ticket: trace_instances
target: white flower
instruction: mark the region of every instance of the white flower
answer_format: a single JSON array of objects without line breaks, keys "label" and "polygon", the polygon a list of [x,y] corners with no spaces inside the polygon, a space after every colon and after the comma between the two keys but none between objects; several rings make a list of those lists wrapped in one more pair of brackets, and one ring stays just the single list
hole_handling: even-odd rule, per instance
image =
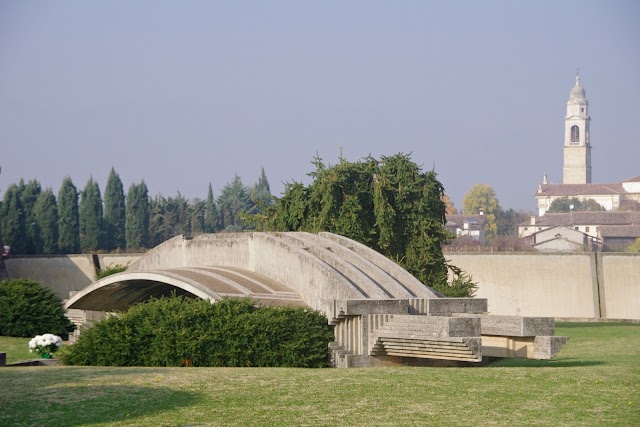
[{"label": "white flower", "polygon": [[31,339],[28,344],[29,351],[35,353],[43,353],[52,354],[59,349],[62,345],[62,340],[59,336],[52,334],[48,333],[43,335],[38,335]]}]

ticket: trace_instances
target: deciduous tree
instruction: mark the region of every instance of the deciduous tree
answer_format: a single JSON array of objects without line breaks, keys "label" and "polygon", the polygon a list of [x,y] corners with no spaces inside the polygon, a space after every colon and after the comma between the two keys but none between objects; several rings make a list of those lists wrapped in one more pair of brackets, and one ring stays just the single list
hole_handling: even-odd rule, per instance
[{"label": "deciduous tree", "polygon": [[463,201],[463,212],[467,215],[477,215],[482,211],[486,217],[485,236],[488,241],[497,235],[497,217],[501,211],[499,203],[494,190],[491,186],[483,184],[475,184],[465,195]]}]

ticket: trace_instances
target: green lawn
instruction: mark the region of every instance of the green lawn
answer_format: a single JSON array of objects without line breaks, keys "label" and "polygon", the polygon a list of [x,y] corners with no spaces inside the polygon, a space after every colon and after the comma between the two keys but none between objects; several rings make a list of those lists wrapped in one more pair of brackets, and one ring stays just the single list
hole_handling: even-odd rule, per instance
[{"label": "green lawn", "polygon": [[37,358],[41,356],[29,352],[28,345],[30,338],[2,337],[0,337],[0,352],[3,352],[7,354],[7,363],[13,363],[19,361]]},{"label": "green lawn", "polygon": [[426,425],[443,426],[640,426],[640,324],[591,323],[573,324],[558,324],[556,334],[570,336],[570,341],[557,358],[551,361],[509,360],[486,368],[378,368],[356,369],[164,368],[9,367],[0,369],[0,426],[204,426],[233,425],[300,426],[335,425],[358,426]]}]

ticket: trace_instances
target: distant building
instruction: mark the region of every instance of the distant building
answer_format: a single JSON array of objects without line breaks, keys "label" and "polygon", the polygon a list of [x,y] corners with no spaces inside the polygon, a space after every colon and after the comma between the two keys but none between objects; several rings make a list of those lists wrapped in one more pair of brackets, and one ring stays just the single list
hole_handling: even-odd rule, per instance
[{"label": "distant building", "polygon": [[[604,250],[615,251],[622,250],[640,236],[640,212],[612,212],[603,211],[597,212],[548,213],[540,217],[532,217],[530,222],[518,226],[518,236],[525,239],[528,244],[534,247],[544,242],[556,239],[556,244],[566,248],[568,244],[559,242],[559,239],[572,242],[575,247],[582,247],[586,246]],[[547,243],[540,248],[550,248],[555,243]]]},{"label": "distant building", "polygon": [[457,236],[469,236],[478,241],[479,243],[484,244],[485,234],[486,217],[482,211],[479,215],[447,215],[447,221],[445,227],[448,231]]},{"label": "distant building", "polygon": [[549,184],[546,175],[539,185],[535,196],[540,216],[545,215],[554,200],[566,197],[574,197],[582,200],[593,199],[608,211],[618,209],[626,204],[637,204],[640,200],[640,176],[628,179],[619,183],[609,184],[592,184],[591,159],[590,124],[589,106],[584,88],[580,85],[580,78],[577,74],[575,86],[571,89],[567,107],[565,122],[563,173],[563,184]]},{"label": "distant building", "polygon": [[591,199],[595,201],[608,211],[616,210],[623,207],[627,204],[632,205],[640,202],[640,175],[623,181],[619,183],[609,184],[550,184],[544,183],[540,184],[535,197],[537,201],[539,216],[545,215],[554,200],[562,198],[568,198],[575,197],[582,200]]}]

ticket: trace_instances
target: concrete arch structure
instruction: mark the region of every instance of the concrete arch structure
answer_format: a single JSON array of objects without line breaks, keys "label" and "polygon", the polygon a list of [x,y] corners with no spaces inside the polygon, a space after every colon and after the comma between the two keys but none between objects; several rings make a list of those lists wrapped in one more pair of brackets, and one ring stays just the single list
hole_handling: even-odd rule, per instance
[{"label": "concrete arch structure", "polygon": [[150,298],[175,294],[215,301],[227,297],[250,297],[262,304],[285,305],[304,305],[323,312],[335,327],[334,365],[340,367],[369,366],[383,364],[429,364],[447,362],[481,362],[483,356],[502,357],[551,358],[562,346],[567,338],[553,336],[553,319],[487,315],[487,299],[463,298],[444,298],[387,258],[358,242],[330,233],[313,234],[301,232],[273,233],[256,232],[207,234],[191,238],[180,236],[170,239],[147,253],[121,273],[98,280],[69,299],[65,305],[70,311],[85,313],[78,324],[88,321],[87,313],[119,311]]},{"label": "concrete arch structure", "polygon": [[163,243],[146,254],[123,272],[95,282],[72,297],[65,305],[69,309],[104,311],[125,310],[132,305],[154,296],[168,295],[172,292],[214,301],[228,296],[251,297],[262,303],[287,304],[305,304],[329,315],[335,299],[369,299],[436,298],[440,296],[390,260],[367,247],[349,239],[329,233],[318,235],[300,232],[282,233],[228,233],[206,234],[191,238],[178,236]]}]

